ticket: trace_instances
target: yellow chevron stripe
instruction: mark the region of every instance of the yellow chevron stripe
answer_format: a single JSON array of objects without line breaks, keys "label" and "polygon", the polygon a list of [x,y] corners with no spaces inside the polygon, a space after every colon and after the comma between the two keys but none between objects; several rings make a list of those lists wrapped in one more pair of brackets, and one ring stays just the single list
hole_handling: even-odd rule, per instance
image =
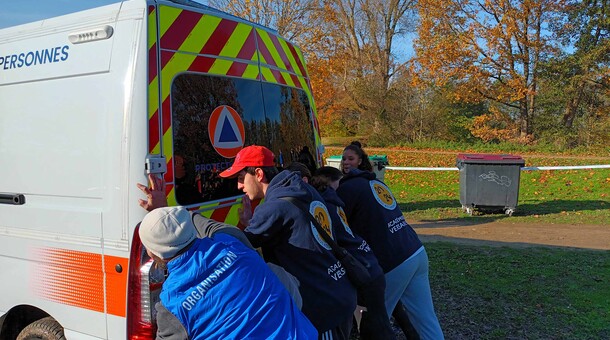
[{"label": "yellow chevron stripe", "polygon": [[301,87],[309,96],[310,94],[310,93],[308,85],[304,77],[299,76],[298,78],[301,85]]},{"label": "yellow chevron stripe", "polygon": [[221,59],[216,59],[210,68],[209,73],[221,75],[226,75],[229,69],[233,63],[232,61]]},{"label": "yellow chevron stripe", "polygon": [[164,155],[168,160],[172,155],[173,153],[171,149],[171,146],[173,146],[173,139],[172,128],[171,128],[166,131],[162,137],[162,143],[164,147]]},{"label": "yellow chevron stripe", "polygon": [[161,91],[162,98],[162,102],[169,96],[171,88],[171,80],[174,75],[187,69],[192,63],[197,55],[180,53],[176,52],[162,70],[162,78],[168,80],[162,82]]},{"label": "yellow chevron stripe", "polygon": [[157,27],[156,14],[157,13],[156,9],[149,14],[148,19],[148,41],[147,45],[148,49],[151,49],[152,47],[156,42],[156,31]]},{"label": "yellow chevron stripe", "polygon": [[277,83],[274,76],[268,67],[261,67],[260,69],[263,80],[267,81],[268,82]]},{"label": "yellow chevron stripe", "polygon": [[187,38],[180,47],[179,50],[188,52],[199,53],[203,47],[207,42],[218,26],[222,19],[217,17],[209,16],[203,16],[195,26]]},{"label": "yellow chevron stripe", "polygon": [[294,87],[296,86],[293,81],[292,78],[288,72],[283,72],[282,70],[281,74],[287,85],[290,86]]},{"label": "yellow chevron stripe", "polygon": [[162,37],[167,31],[171,26],[182,11],[182,9],[172,7],[164,6],[159,6],[160,15],[159,36]]},{"label": "yellow chevron stripe", "polygon": [[242,78],[249,79],[257,79],[257,78],[259,74],[259,69],[258,65],[253,65],[249,64],[244,72],[244,73],[242,76]]},{"label": "yellow chevron stripe", "polygon": [[233,225],[237,225],[239,221],[238,208],[242,206],[241,204],[237,204],[232,206],[231,207],[224,222]]},{"label": "yellow chevron stripe", "polygon": [[278,68],[285,69],[287,69],[277,50],[274,45],[269,36],[269,33],[263,30],[259,29],[257,29],[257,30],[262,41],[265,45],[269,51],[274,61]]},{"label": "yellow chevron stripe", "polygon": [[236,58],[245,42],[252,31],[252,27],[242,23],[238,23],[236,27],[228,41],[223,48],[220,53],[221,56],[225,56],[233,58]]},{"label": "yellow chevron stripe", "polygon": [[158,100],[158,93],[157,89],[158,83],[158,77],[155,77],[150,83],[148,87],[148,118],[150,119],[158,108],[159,103]]},{"label": "yellow chevron stripe", "polygon": [[[280,44],[290,63],[295,74],[303,76],[302,75],[300,69],[296,61],[293,56],[287,43],[284,39],[278,37]],[[295,49],[296,51],[296,46]]]},{"label": "yellow chevron stripe", "polygon": [[293,45],[301,63],[305,72],[306,73],[302,75],[305,77],[308,77],[307,70],[307,64],[305,63],[305,59],[302,53],[301,49]]}]

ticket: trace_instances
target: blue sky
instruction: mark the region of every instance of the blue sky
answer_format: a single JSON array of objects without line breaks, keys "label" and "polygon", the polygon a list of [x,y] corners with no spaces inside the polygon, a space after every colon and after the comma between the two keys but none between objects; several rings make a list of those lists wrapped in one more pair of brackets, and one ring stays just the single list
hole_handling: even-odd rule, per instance
[{"label": "blue sky", "polygon": [[[0,0],[0,29],[16,25],[40,20],[100,6],[106,4],[119,2],[121,0]],[[199,0],[196,2],[207,3],[207,0]]]}]

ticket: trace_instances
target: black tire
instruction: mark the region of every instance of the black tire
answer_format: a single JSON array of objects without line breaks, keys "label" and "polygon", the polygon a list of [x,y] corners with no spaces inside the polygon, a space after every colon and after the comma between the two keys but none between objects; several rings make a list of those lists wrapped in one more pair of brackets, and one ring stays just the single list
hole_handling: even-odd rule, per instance
[{"label": "black tire", "polygon": [[52,317],[46,317],[31,323],[22,330],[17,337],[17,340],[32,340],[36,339],[47,340],[66,340],[63,327]]}]

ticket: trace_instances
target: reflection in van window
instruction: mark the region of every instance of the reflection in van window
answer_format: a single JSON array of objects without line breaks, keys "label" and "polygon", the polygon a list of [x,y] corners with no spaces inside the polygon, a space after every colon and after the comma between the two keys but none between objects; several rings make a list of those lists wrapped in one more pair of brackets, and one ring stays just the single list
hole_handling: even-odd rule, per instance
[{"label": "reflection in van window", "polygon": [[[215,109],[223,105],[229,106],[237,112],[243,122],[245,132],[244,145],[265,145],[275,153],[277,166],[285,166],[297,160],[299,152],[305,145],[311,150],[315,150],[315,144],[310,105],[307,95],[304,91],[284,86],[245,79],[222,77],[193,73],[184,73],[175,78],[172,85],[171,94],[174,161],[174,182],[177,202],[182,205],[199,203],[241,195],[235,179],[222,179],[217,175],[233,163],[234,158],[225,158],[216,151],[210,139],[208,128],[210,116]],[[224,121],[219,121],[221,131],[226,132],[230,136],[234,136],[233,127]]]}]

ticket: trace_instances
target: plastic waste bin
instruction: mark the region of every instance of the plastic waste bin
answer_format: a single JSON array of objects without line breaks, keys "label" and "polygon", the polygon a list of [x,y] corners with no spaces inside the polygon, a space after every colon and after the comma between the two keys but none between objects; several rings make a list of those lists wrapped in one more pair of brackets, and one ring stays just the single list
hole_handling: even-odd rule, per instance
[{"label": "plastic waste bin", "polygon": [[341,168],[342,155],[334,155],[327,158],[326,159],[326,165],[329,166],[334,167],[338,169],[342,169]]},{"label": "plastic waste bin", "polygon": [[520,181],[520,172],[525,163],[522,157],[514,155],[478,154],[457,154],[457,164],[460,174],[460,202],[464,211],[471,215],[475,209],[490,212],[501,210],[511,217],[517,206]]},{"label": "plastic waste bin", "polygon": [[[373,167],[373,171],[376,173],[376,178],[382,181],[384,180],[385,168],[388,164],[388,160],[387,155],[370,155],[369,159]],[[326,158],[326,165],[334,167],[341,170],[342,155],[333,155]]]},{"label": "plastic waste bin", "polygon": [[373,171],[375,172],[376,176],[376,178],[382,181],[384,180],[384,178],[386,167],[389,163],[388,160],[387,155],[369,155],[369,159],[373,167]]}]

